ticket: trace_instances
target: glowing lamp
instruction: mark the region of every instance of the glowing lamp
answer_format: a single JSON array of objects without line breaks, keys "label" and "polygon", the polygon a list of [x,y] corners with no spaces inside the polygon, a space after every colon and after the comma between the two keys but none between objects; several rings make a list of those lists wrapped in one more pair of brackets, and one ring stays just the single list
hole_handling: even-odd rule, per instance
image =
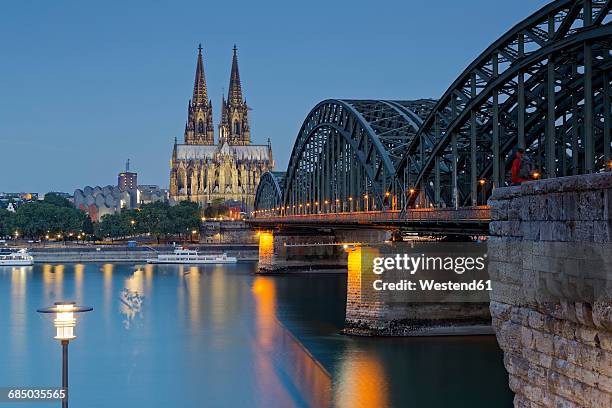
[{"label": "glowing lamp", "polygon": [[534,171],[532,174],[532,176],[535,180],[536,179],[540,178],[540,173],[538,171]]},{"label": "glowing lamp", "polygon": [[53,307],[38,309],[37,312],[42,313],[54,313],[56,317],[53,321],[56,331],[56,336],[53,338],[60,341],[62,346],[62,387],[65,391],[65,395],[62,400],[62,408],[68,408],[68,343],[76,338],[74,331],[77,320],[74,314],[92,311],[93,307],[77,306],[75,302],[55,302]]},{"label": "glowing lamp", "polygon": [[485,179],[481,179],[480,178],[479,183],[481,186],[485,184],[486,182],[486,180]]},{"label": "glowing lamp", "polygon": [[56,331],[56,335],[54,338],[61,341],[69,341],[76,338],[74,331],[76,324],[76,319],[75,314],[91,311],[94,309],[93,308],[84,306],[76,306],[76,302],[55,302],[53,307],[38,309],[37,312],[42,313],[53,313],[56,315],[53,321]]},{"label": "glowing lamp", "polygon": [[409,191],[410,194],[414,194],[415,193],[415,189],[414,188],[410,188]]}]

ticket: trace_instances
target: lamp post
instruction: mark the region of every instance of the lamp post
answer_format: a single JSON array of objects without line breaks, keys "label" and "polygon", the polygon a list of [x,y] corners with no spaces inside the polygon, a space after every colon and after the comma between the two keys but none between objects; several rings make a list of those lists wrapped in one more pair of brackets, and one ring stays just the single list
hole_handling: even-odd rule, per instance
[{"label": "lamp post", "polygon": [[486,180],[483,178],[481,178],[478,182],[481,187],[482,201],[481,201],[483,205],[486,204],[486,193],[485,188],[486,190],[485,184],[486,186]]},{"label": "lamp post", "polygon": [[62,408],[68,408],[68,347],[69,341],[76,338],[74,331],[76,324],[76,320],[75,313],[79,313],[92,311],[93,307],[77,306],[75,302],[55,302],[53,306],[36,310],[40,313],[55,313],[56,316],[53,322],[56,329],[56,335],[53,339],[60,340],[62,347],[62,387],[65,391],[65,396],[62,400]]}]

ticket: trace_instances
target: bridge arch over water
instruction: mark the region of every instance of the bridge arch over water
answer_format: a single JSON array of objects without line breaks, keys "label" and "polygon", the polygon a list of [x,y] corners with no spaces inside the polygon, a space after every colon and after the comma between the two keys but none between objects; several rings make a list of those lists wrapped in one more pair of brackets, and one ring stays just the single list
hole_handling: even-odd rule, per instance
[{"label": "bridge arch over water", "polygon": [[451,85],[432,110],[408,147],[398,169],[397,180],[404,206],[465,206],[482,204],[492,188],[508,183],[511,162],[518,147],[524,148],[535,161],[540,174],[546,178],[599,171],[610,164],[610,98],[612,27],[610,23],[610,2],[564,0],[551,3],[516,25],[477,57]]},{"label": "bridge arch over water", "polygon": [[277,216],[391,210],[470,207],[484,205],[493,188],[509,184],[509,171],[517,148],[522,147],[534,161],[539,177],[547,178],[602,171],[612,167],[611,145],[612,17],[610,1],[574,0],[558,0],[547,5],[516,25],[492,44],[464,70],[438,101],[326,100],[315,106],[305,119],[297,137],[282,186],[282,198],[274,200],[266,196],[271,190],[262,182],[255,205],[255,215]]},{"label": "bridge arch over water", "polygon": [[[266,211],[278,214],[312,214],[317,213],[374,210],[390,205],[389,189],[393,184],[397,166],[402,159],[405,148],[415,135],[435,101],[425,99],[413,101],[361,100],[325,100],[316,105],[304,120],[293,149],[282,188],[272,190],[269,176],[262,178],[255,203],[255,211]],[[283,195],[279,206],[278,197],[272,200],[267,194],[279,194],[281,190]]]}]

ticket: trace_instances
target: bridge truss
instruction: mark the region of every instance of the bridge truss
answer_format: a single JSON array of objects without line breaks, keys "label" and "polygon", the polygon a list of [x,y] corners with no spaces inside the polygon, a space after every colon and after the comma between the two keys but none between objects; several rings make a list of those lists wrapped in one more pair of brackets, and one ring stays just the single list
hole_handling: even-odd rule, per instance
[{"label": "bridge truss", "polygon": [[547,5],[515,26],[490,46],[464,70],[438,101],[326,100],[315,106],[306,118],[298,134],[283,182],[262,176],[255,204],[255,215],[280,216],[419,208],[464,207],[483,205],[493,188],[509,184],[509,170],[517,148],[524,148],[535,163],[538,172],[533,176],[550,177],[602,171],[611,166],[611,116],[612,20],[611,1],[579,0],[558,0]]}]

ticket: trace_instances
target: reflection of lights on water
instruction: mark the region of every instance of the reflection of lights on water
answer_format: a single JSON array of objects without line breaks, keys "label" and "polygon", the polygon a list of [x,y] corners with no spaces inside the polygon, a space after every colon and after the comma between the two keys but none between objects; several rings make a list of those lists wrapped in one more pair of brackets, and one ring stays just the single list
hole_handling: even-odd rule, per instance
[{"label": "reflection of lights on water", "polygon": [[200,294],[200,273],[199,268],[195,266],[191,266],[185,274],[184,277],[187,290],[190,321],[193,329],[199,329],[201,321],[200,310],[200,303],[201,299]]},{"label": "reflection of lights on water", "polygon": [[78,302],[82,302],[83,285],[84,271],[84,265],[82,264],[76,264],[74,265],[75,287],[75,297]]},{"label": "reflection of lights on water", "polygon": [[254,346],[256,350],[255,355],[256,379],[263,399],[273,396],[274,401],[264,401],[264,405],[289,405],[292,400],[287,391],[286,380],[278,375],[279,370],[286,374],[306,401],[308,406],[324,407],[331,405],[331,376],[323,367],[289,331],[278,320],[276,314],[276,288],[274,280],[266,277],[259,276],[253,281],[252,290],[255,302],[255,319],[256,337]]},{"label": "reflection of lights on water", "polygon": [[120,293],[120,311],[125,317],[123,321],[125,329],[130,329],[134,321],[137,316],[142,317],[142,306],[144,299],[143,292],[144,294],[144,274],[142,270],[136,269],[131,276],[125,280],[125,287]]},{"label": "reflection of lights on water", "polygon": [[349,350],[345,354],[340,367],[338,381],[335,390],[334,401],[336,406],[356,408],[368,408],[373,407],[384,408],[389,406],[388,389],[388,382],[382,365],[377,356],[374,354],[363,352],[356,352]]},{"label": "reflection of lights on water", "polygon": [[27,272],[32,267],[13,267],[11,270],[11,298],[10,302],[11,336],[10,336],[13,349],[15,351],[19,350],[19,354],[23,354],[27,345],[26,336],[26,327],[28,314],[26,308],[27,278]]}]

